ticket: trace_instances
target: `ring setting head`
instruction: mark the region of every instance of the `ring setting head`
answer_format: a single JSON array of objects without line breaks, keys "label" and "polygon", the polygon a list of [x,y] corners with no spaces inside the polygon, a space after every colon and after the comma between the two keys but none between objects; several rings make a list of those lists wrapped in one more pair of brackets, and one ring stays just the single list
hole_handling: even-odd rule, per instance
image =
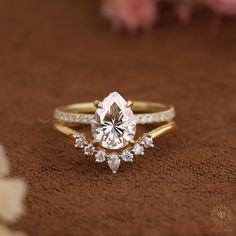
[{"label": "ring setting head", "polygon": [[95,155],[95,161],[99,163],[102,162],[107,161],[108,165],[114,174],[119,168],[121,161],[128,162],[133,162],[134,156],[139,156],[144,155],[144,148],[154,147],[151,135],[145,135],[136,141],[134,139],[136,132],[136,127],[137,123],[133,112],[131,108],[133,104],[131,101],[127,101],[117,92],[111,93],[101,101],[97,100],[93,104],[97,108],[91,123],[91,129],[94,139],[92,142],[88,142],[86,138],[82,134],[75,137],[75,148],[84,148],[84,154],[87,156]]}]

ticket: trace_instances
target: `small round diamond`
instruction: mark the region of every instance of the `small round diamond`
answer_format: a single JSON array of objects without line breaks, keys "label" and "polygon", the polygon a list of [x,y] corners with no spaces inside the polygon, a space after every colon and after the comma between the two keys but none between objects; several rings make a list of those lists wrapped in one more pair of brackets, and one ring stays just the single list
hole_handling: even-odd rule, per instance
[{"label": "small round diamond", "polygon": [[85,145],[87,145],[87,141],[85,137],[82,135],[79,135],[75,136],[75,146],[74,144],[75,148],[84,148]]},{"label": "small round diamond", "polygon": [[142,145],[146,148],[154,147],[153,140],[150,136],[147,136],[143,138],[141,142]]},{"label": "small round diamond", "polygon": [[125,149],[122,153],[122,159],[127,162],[133,162],[133,158],[134,156],[130,151],[126,150]]},{"label": "small round diamond", "polygon": [[97,151],[96,155],[95,153],[96,162],[101,162],[105,161],[106,157],[106,153],[104,151],[100,150],[98,151]]},{"label": "small round diamond", "polygon": [[139,145],[140,144],[135,144],[132,150],[133,151],[135,155],[144,155],[144,150],[143,146]]},{"label": "small round diamond", "polygon": [[87,155],[93,155],[94,151],[95,151],[95,147],[91,144],[90,144],[84,148],[84,154]]}]

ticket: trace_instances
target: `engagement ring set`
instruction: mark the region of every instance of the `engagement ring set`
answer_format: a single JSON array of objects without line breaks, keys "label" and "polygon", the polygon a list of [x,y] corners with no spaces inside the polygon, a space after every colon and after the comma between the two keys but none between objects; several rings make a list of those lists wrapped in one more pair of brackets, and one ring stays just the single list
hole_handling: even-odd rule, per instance
[{"label": "engagement ring set", "polygon": [[[103,162],[107,161],[108,165],[114,174],[116,173],[120,165],[121,161],[128,162],[133,162],[135,156],[139,156],[144,155],[145,149],[154,147],[153,139],[159,137],[175,128],[175,123],[173,120],[175,113],[174,107],[153,102],[127,101],[117,92],[111,93],[101,101],[96,100],[94,103],[82,103],[74,104],[62,107],[56,108],[54,112],[54,128],[63,134],[73,139],[75,148],[83,149],[85,156],[95,156],[95,162]],[[136,138],[137,125],[147,125],[149,124],[153,124],[157,125],[154,129]],[[87,136],[79,131],[81,125],[91,125],[91,137]]]}]

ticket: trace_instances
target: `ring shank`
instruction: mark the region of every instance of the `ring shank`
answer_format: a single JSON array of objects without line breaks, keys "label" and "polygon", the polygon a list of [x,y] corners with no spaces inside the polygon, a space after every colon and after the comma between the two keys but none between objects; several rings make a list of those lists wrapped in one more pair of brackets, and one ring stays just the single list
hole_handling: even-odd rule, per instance
[{"label": "ring shank", "polygon": [[[136,118],[137,124],[148,124],[158,122],[167,122],[173,119],[175,115],[175,111],[173,106],[158,103],[150,102],[134,101],[133,104],[132,109],[134,113]],[[93,103],[78,103],[62,107],[56,108],[54,112],[54,117],[57,121],[69,123],[91,124],[92,119],[95,112],[97,108],[95,107]]]}]

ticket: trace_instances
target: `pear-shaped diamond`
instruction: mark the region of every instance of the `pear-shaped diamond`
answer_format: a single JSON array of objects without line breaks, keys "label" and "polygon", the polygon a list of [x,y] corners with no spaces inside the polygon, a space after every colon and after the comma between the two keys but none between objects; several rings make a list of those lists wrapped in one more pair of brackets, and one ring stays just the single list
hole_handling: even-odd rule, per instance
[{"label": "pear-shaped diamond", "polygon": [[108,160],[108,164],[113,173],[117,173],[116,172],[118,169],[120,165],[120,160],[118,155],[114,154],[110,154],[107,159]]},{"label": "pear-shaped diamond", "polygon": [[128,145],[129,141],[133,139],[136,131],[136,122],[135,117],[128,103],[124,99],[121,95],[116,92],[113,92],[106,97],[101,103],[99,107],[96,112],[92,121],[92,132],[95,139],[97,141],[101,144],[100,145],[108,149],[119,149],[124,147]]}]

